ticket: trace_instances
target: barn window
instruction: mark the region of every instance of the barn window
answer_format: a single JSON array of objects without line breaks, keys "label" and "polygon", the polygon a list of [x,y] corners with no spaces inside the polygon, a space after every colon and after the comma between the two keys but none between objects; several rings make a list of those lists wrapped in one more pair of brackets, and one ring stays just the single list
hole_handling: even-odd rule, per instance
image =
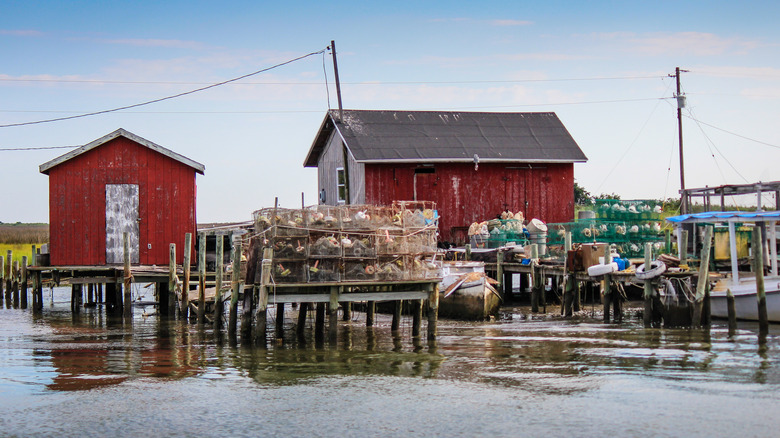
[{"label": "barn window", "polygon": [[344,167],[336,168],[337,176],[337,185],[338,203],[345,203],[347,194],[346,183],[346,176]]}]

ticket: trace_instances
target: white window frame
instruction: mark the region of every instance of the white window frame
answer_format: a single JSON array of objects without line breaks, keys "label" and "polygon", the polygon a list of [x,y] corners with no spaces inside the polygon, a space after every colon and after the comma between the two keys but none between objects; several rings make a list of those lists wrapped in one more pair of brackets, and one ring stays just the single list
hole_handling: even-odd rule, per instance
[{"label": "white window frame", "polygon": [[[346,173],[344,167],[336,167],[336,199],[339,204],[346,204]],[[344,183],[340,183],[340,179],[344,179]]]}]

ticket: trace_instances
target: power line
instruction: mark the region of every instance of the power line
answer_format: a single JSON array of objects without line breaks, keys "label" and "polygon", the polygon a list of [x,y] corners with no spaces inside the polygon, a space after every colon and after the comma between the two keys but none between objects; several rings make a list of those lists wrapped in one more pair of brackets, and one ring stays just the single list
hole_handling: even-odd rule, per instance
[{"label": "power line", "polygon": [[8,148],[0,148],[0,151],[25,151],[40,150],[63,149],[73,149],[81,146],[51,146],[49,147],[30,147]]},{"label": "power line", "polygon": [[737,137],[757,143],[776,148],[780,149],[780,146],[761,141],[750,138],[718,127],[704,122],[695,118],[691,115],[683,115],[686,117],[699,123],[720,131],[733,135]]},{"label": "power line", "polygon": [[148,101],[122,107],[82,114],[77,115],[37,121],[25,122],[10,124],[0,125],[0,128],[20,126],[53,122],[85,117],[114,112],[147,105],[188,95],[230,83],[268,71],[314,55],[321,54],[328,49],[324,49],[319,51],[310,53],[263,69],[228,80],[185,92]]},{"label": "power line", "polygon": [[[572,78],[528,79],[506,80],[475,80],[453,81],[374,81],[352,82],[343,82],[344,85],[359,85],[363,86],[394,85],[439,84],[481,84],[504,83],[547,82],[592,81],[624,80],[653,79],[665,78],[663,76],[624,76],[622,77],[606,77]],[[24,78],[0,78],[0,82],[66,83],[132,85],[208,85],[212,82],[166,81],[132,81],[91,79],[46,79]],[[322,85],[322,82],[243,82],[239,85]],[[321,51],[312,54],[319,54],[325,51]]]}]

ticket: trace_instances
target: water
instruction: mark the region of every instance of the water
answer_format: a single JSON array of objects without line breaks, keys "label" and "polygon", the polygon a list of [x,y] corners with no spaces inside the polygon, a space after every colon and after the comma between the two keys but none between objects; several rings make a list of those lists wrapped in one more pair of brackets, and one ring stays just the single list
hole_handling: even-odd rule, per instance
[{"label": "water", "polygon": [[589,312],[570,322],[552,315],[532,317],[524,307],[506,307],[497,321],[482,323],[440,321],[437,345],[411,340],[411,321],[405,317],[401,337],[391,336],[389,315],[378,315],[375,328],[365,328],[364,314],[357,312],[353,321],[339,322],[338,346],[317,342],[312,335],[313,313],[303,343],[295,338],[291,311],[283,341],[270,341],[267,349],[231,345],[225,339],[217,343],[211,331],[143,314],[154,309],[135,307],[132,324],[107,318],[100,309],[85,309],[75,318],[69,311],[69,291],[46,292],[44,314],[38,318],[28,310],[0,308],[0,436],[229,436],[564,436],[775,436],[778,424],[776,413],[780,406],[780,327],[773,325],[765,343],[759,341],[755,324],[743,323],[733,337],[721,322],[710,330],[645,329],[632,313],[622,325],[604,325]]}]

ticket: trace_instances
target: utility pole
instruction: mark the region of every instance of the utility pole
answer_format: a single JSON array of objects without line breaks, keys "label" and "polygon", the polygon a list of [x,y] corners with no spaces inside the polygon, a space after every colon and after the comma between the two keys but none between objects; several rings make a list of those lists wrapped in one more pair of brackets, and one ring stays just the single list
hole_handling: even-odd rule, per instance
[{"label": "utility pole", "polygon": [[680,212],[682,214],[687,214],[688,210],[687,205],[687,196],[685,193],[684,162],[683,145],[682,114],[681,110],[686,104],[686,98],[681,92],[680,72],[689,72],[686,70],[682,70],[678,67],[676,67],[674,75],[669,75],[669,77],[676,77],[676,96],[677,103],[678,135],[680,170],[681,197]]},{"label": "utility pole", "polygon": [[[343,121],[343,113],[342,100],[340,86],[340,82],[337,62],[335,41],[332,39],[330,48],[331,47],[334,69],[335,80],[336,86],[337,96],[339,111],[339,121]],[[679,92],[679,79],[678,81],[678,94]]]}]

